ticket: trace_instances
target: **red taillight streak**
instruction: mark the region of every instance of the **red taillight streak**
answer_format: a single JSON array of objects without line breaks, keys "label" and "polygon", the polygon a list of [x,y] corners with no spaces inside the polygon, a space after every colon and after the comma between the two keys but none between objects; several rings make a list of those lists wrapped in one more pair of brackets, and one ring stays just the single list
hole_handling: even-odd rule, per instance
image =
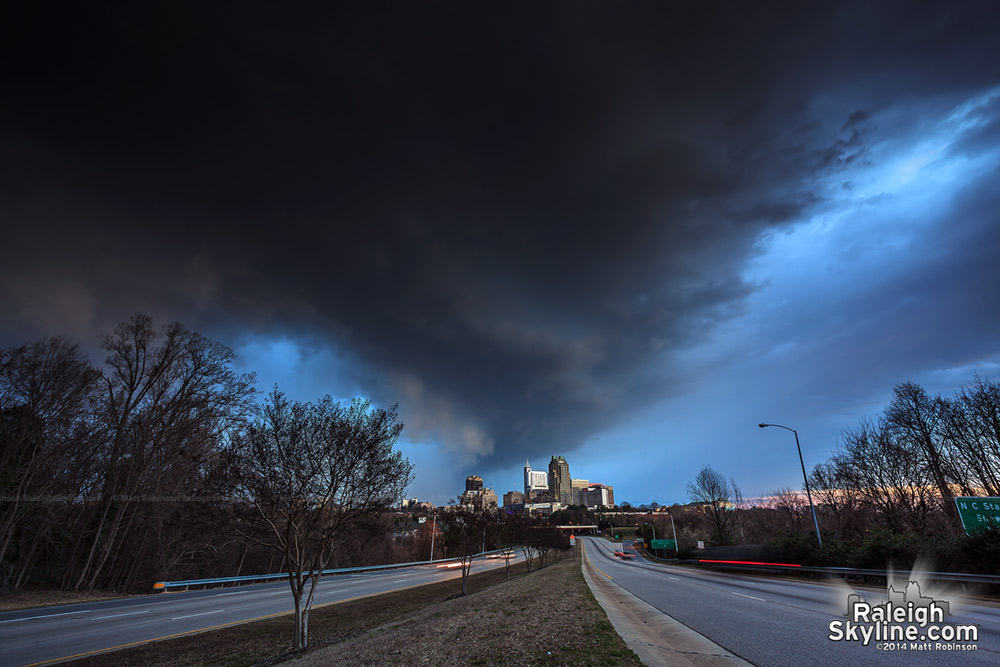
[{"label": "red taillight streak", "polygon": [[764,565],[790,567],[802,567],[801,564],[771,563],[746,561],[730,560],[705,560],[703,559],[698,562],[714,563],[735,564]]}]

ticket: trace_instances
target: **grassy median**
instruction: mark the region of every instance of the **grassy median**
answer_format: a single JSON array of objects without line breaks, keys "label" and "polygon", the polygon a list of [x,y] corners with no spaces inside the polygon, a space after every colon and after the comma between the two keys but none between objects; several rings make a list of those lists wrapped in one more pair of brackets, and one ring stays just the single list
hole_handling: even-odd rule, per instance
[{"label": "grassy median", "polygon": [[508,582],[503,568],[471,576],[469,596],[455,596],[462,589],[459,579],[316,608],[310,614],[310,648],[305,654],[292,652],[293,618],[288,615],[85,657],[74,664],[110,667],[157,665],[272,665],[292,659],[299,665],[411,665],[415,664],[496,665],[638,665],[642,664],[617,635],[582,578],[579,547],[547,567],[527,573],[523,564],[512,566],[512,580]]}]

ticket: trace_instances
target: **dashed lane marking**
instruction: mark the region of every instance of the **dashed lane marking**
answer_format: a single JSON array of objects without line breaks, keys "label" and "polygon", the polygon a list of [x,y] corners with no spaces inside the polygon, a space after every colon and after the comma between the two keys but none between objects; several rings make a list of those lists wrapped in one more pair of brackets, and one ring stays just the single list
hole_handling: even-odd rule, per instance
[{"label": "dashed lane marking", "polygon": [[90,620],[101,620],[111,618],[116,618],[118,617],[135,615],[149,613],[150,610],[145,610],[141,611],[131,612],[99,617],[97,617]]},{"label": "dashed lane marking", "polygon": [[44,619],[76,614],[87,613],[91,612],[93,610],[79,610],[81,611],[68,612],[44,615],[39,616],[5,620],[6,621],[0,621],[0,623],[9,623],[30,620]]},{"label": "dashed lane marking", "polygon": [[760,601],[766,601],[765,599],[749,595],[741,594],[742,593],[730,592],[734,595],[754,599]]}]

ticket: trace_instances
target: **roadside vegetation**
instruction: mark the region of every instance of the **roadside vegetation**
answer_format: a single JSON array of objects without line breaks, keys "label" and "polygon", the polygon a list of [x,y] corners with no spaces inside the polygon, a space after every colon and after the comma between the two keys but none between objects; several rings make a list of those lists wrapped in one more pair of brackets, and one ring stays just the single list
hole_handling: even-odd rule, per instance
[{"label": "roadside vegetation", "polygon": [[[73,663],[86,667],[218,665],[271,665],[302,659],[292,664],[385,665],[437,664],[524,665],[641,665],[616,633],[582,579],[579,550],[549,555],[549,565],[528,572],[523,563],[512,565],[510,581],[504,567],[468,577],[468,595],[461,595],[462,582],[455,580],[313,609],[311,616],[310,649],[304,653],[292,650],[293,615],[288,615],[87,657]],[[529,611],[536,608],[541,599],[548,606],[544,621],[534,622]]]},{"label": "roadside vegetation", "polygon": [[30,590],[67,590],[77,595],[151,592],[154,582],[281,573],[292,583],[295,649],[308,647],[310,611],[318,573],[327,569],[439,559],[450,554],[463,564],[462,592],[467,595],[469,567],[480,551],[521,548],[529,562],[544,565],[551,550],[568,548],[568,539],[542,519],[514,516],[490,507],[448,507],[428,522],[395,510],[412,478],[412,467],[395,448],[403,429],[394,406],[382,408],[361,397],[343,405],[326,396],[310,403],[289,399],[276,387],[261,401],[254,386],[254,375],[235,372],[233,351],[177,323],[157,329],[149,316],[137,314],[99,339],[106,356],[104,366],[93,365],[76,344],[62,338],[46,339],[0,351],[0,595]]},{"label": "roadside vegetation", "polygon": [[[880,569],[912,567],[918,559],[935,570],[1000,575],[1000,530],[986,528],[965,533],[954,498],[961,496],[1000,497],[1000,383],[978,377],[952,397],[932,396],[916,383],[901,383],[894,388],[891,401],[875,419],[862,419],[856,427],[846,428],[830,459],[815,466],[807,478],[823,542],[820,547],[805,486],[800,489],[780,488],[762,498],[744,498],[736,481],[706,465],[687,487],[691,504],[666,507],[653,504],[593,516],[567,515],[565,519],[597,520],[603,529],[633,527],[642,538],[672,538],[675,526],[679,550],[659,554],[693,559],[706,554],[813,565]],[[698,552],[697,541],[703,542],[709,551]]]}]

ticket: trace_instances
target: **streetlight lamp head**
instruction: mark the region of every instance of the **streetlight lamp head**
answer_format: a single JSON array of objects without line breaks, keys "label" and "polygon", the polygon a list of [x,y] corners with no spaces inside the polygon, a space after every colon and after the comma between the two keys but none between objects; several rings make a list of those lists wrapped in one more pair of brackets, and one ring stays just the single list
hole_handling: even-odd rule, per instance
[{"label": "streetlight lamp head", "polygon": [[762,423],[761,422],[758,426],[761,428],[764,428],[768,426],[768,424]]}]

